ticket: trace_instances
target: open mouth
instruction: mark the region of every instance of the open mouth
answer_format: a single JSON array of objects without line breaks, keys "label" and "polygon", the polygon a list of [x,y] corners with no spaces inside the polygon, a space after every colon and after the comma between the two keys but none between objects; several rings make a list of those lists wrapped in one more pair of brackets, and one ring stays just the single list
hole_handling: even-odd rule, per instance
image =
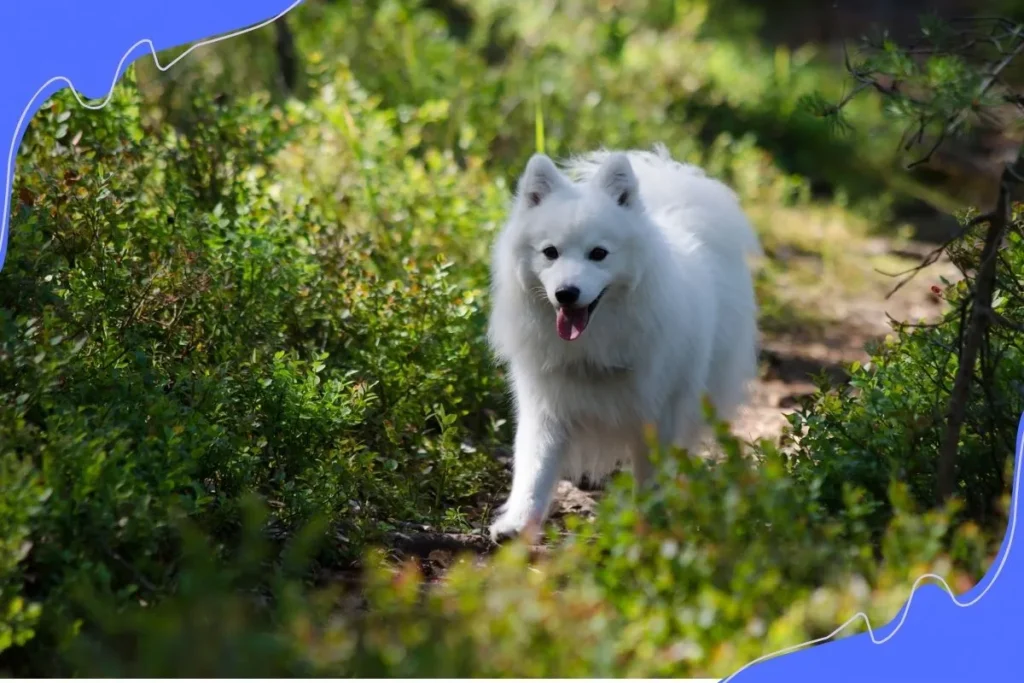
[{"label": "open mouth", "polygon": [[588,325],[591,316],[604,294],[606,290],[603,290],[587,307],[573,307],[563,306],[558,308],[556,316],[556,327],[559,337],[567,341],[573,341],[579,338]]}]

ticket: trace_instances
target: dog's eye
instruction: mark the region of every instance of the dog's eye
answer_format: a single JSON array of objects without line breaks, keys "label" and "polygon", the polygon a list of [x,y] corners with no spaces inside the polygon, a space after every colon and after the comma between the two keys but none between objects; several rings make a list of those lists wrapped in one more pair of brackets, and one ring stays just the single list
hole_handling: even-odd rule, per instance
[{"label": "dog's eye", "polygon": [[545,248],[542,252],[548,259],[553,260],[558,257],[558,252],[556,248],[551,246]]},{"label": "dog's eye", "polygon": [[596,247],[591,250],[588,256],[589,259],[595,261],[602,261],[608,254],[607,250],[600,247]]}]

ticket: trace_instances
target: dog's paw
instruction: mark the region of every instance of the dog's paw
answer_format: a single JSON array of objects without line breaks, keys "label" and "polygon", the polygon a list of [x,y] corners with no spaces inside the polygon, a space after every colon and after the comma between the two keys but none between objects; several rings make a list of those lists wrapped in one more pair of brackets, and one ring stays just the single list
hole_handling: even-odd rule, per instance
[{"label": "dog's paw", "polygon": [[504,515],[490,525],[488,531],[491,542],[498,543],[517,537],[525,525],[517,524],[515,520],[511,519]]},{"label": "dog's paw", "polygon": [[503,513],[491,525],[488,530],[491,540],[496,543],[512,539],[524,535],[533,535],[539,528],[539,524],[536,520],[532,520],[528,514],[518,514],[508,511]]}]

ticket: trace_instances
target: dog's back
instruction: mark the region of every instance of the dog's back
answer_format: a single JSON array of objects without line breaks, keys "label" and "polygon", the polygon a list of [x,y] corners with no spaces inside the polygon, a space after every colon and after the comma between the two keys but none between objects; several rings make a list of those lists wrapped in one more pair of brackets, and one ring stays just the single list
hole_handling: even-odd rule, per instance
[{"label": "dog's back", "polygon": [[[639,183],[641,200],[653,219],[664,228],[682,228],[695,235],[704,243],[724,255],[743,257],[763,255],[757,236],[743,212],[735,193],[723,183],[707,175],[701,168],[674,160],[664,145],[659,144],[651,151],[632,150],[625,152]],[[613,150],[599,150],[571,158],[565,164],[566,173],[580,180],[589,180]],[[682,214],[670,218],[664,214]]]},{"label": "dog's back", "polygon": [[[716,331],[707,376],[707,391],[722,419],[729,419],[744,400],[749,382],[757,376],[757,310],[747,258],[762,256],[761,245],[734,192],[723,183],[707,175],[701,168],[675,161],[663,145],[656,145],[652,151],[633,150],[625,152],[638,179],[641,199],[652,220],[673,244],[686,244],[695,237],[713,253],[715,283],[709,287],[717,302]],[[599,150],[572,158],[565,165],[567,173],[581,181],[590,178],[613,151]]]}]

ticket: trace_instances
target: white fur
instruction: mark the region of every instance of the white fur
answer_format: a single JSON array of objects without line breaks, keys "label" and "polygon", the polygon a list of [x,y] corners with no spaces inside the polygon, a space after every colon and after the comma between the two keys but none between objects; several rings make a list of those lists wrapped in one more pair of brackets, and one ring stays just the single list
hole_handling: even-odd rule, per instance
[{"label": "white fur", "polygon": [[[643,438],[644,424],[654,425],[661,444],[695,449],[706,435],[701,403],[705,393],[722,419],[730,419],[745,399],[747,385],[757,372],[756,305],[747,257],[762,251],[733,191],[699,169],[673,161],[663,146],[652,152],[595,152],[569,161],[566,175],[545,155],[535,154],[524,169],[508,221],[494,245],[492,267],[492,311],[488,336],[498,358],[509,370],[517,417],[512,491],[490,531],[494,538],[514,534],[545,521],[558,478],[603,477],[621,463],[631,462],[637,483],[647,483],[652,473]],[[567,342],[556,334],[557,288],[577,286],[580,304],[587,305],[606,289],[581,337]],[[601,262],[587,258],[597,245],[609,252]],[[550,245],[559,250],[553,261],[541,252]]]}]

